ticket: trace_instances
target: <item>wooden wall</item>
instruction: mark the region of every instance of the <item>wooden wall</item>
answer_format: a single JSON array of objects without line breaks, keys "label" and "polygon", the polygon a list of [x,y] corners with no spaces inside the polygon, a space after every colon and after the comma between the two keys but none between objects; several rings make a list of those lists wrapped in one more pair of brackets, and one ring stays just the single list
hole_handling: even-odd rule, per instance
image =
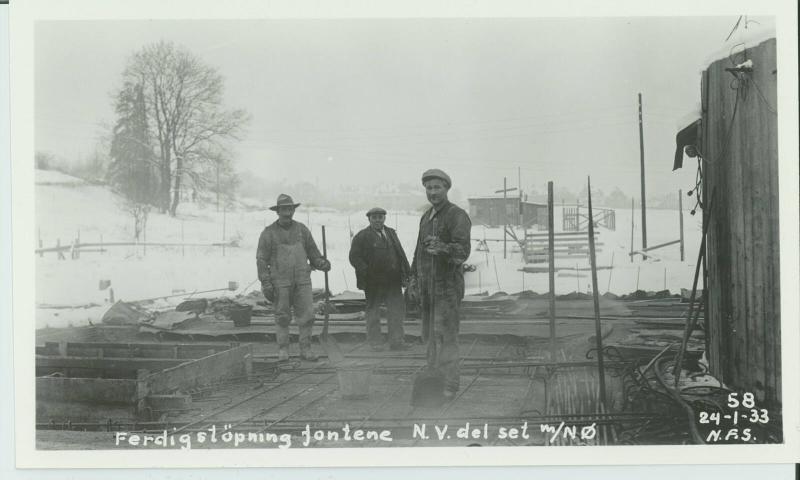
[{"label": "wooden wall", "polygon": [[[704,172],[704,221],[710,222],[707,240],[707,265],[708,297],[706,301],[709,344],[709,360],[712,372],[730,387],[754,393],[764,407],[779,407],[781,403],[781,371],[780,284],[778,190],[778,167],[776,77],[776,41],[772,38],[733,57],[716,61],[704,72],[702,81],[703,131],[702,148]],[[753,60],[753,72],[738,74],[738,79],[726,70],[747,59]]]}]

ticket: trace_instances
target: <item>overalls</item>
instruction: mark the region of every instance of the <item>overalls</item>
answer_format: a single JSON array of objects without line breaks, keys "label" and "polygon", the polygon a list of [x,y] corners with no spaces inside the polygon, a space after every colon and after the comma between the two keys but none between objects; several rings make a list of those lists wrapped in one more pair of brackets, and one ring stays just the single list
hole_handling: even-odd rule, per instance
[{"label": "overalls", "polygon": [[313,310],[312,288],[310,276],[311,268],[307,260],[307,255],[299,229],[293,243],[282,243],[275,241],[275,252],[270,270],[270,276],[276,294],[275,309],[276,335],[279,348],[284,349],[288,348],[289,342],[289,325],[291,321],[293,308],[294,317],[299,327],[299,343],[301,352],[309,350],[314,317]]}]

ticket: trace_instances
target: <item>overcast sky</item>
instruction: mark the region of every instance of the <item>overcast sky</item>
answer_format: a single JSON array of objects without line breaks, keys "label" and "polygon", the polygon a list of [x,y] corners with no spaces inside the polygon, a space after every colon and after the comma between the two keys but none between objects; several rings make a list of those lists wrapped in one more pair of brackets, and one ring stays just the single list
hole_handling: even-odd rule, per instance
[{"label": "overcast sky", "polygon": [[[682,119],[700,104],[700,71],[710,55],[736,43],[739,33],[725,42],[738,17],[631,18],[515,19],[457,19],[169,21],[69,21],[37,23],[36,37],[35,132],[36,148],[66,159],[87,155],[114,120],[111,100],[129,55],[145,45],[165,38],[186,47],[225,76],[227,106],[246,109],[252,116],[245,139],[234,148],[238,170],[254,172],[265,179],[353,184],[405,182],[417,183],[422,170],[436,166],[449,172],[460,191],[468,195],[487,194],[501,187],[505,175],[514,186],[520,166],[523,186],[535,184],[542,190],[548,179],[577,192],[591,174],[594,187],[609,192],[615,187],[639,196],[639,145],[637,121],[637,93],[643,93],[645,151],[648,195],[691,189],[695,180],[692,165],[677,174],[671,171],[675,134]],[[750,17],[749,27],[770,27],[771,19]]]}]

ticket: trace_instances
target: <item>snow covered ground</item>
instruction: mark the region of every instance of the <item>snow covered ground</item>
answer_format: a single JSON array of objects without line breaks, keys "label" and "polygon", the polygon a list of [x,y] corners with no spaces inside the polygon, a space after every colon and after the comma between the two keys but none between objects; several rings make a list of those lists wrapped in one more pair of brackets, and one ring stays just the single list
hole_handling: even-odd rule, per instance
[{"label": "snow covered ground", "polygon": [[[84,324],[98,321],[108,306],[109,290],[99,290],[100,280],[110,280],[116,300],[135,300],[228,287],[228,281],[238,282],[239,288],[227,294],[236,295],[257,288],[255,260],[256,243],[261,230],[276,217],[271,210],[217,212],[214,204],[202,208],[188,203],[180,206],[177,218],[151,212],[146,233],[148,242],[180,242],[207,244],[223,241],[223,222],[226,240],[238,239],[240,247],[222,249],[218,247],[148,247],[109,247],[106,252],[85,252],[77,259],[59,260],[55,252],[36,257],[36,276],[37,328]],[[58,238],[63,246],[79,236],[82,242],[119,242],[133,240],[133,219],[122,209],[120,199],[103,186],[91,185],[59,172],[36,170],[36,222],[44,247],[54,247]],[[681,288],[691,288],[700,237],[700,214],[692,216],[685,212],[686,260],[681,263],[678,244],[659,250],[647,261],[629,259],[631,236],[631,211],[616,210],[616,232],[600,228],[599,239],[603,244],[598,255],[598,266],[614,268],[598,271],[599,292],[629,293],[637,289],[679,292]],[[502,242],[488,242],[490,252],[477,251],[475,242],[469,263],[476,265],[476,271],[466,274],[467,293],[505,291],[511,294],[525,289],[540,292],[548,291],[547,273],[521,273],[523,264],[520,251],[509,242],[509,258],[503,259]],[[328,254],[333,266],[329,276],[332,293],[355,289],[355,274],[348,261],[350,224],[354,233],[367,225],[366,213],[310,210],[301,205],[294,218],[308,225],[321,249],[321,226],[326,225]],[[555,290],[560,294],[574,291],[591,292],[591,277],[588,259],[557,260],[558,271]],[[648,210],[648,244],[652,245],[678,239],[678,211],[652,210]],[[386,224],[396,229],[408,256],[412,256],[420,214],[410,212],[389,212]],[[473,238],[502,239],[502,229],[473,225]],[[637,209],[634,213],[634,236],[636,249],[641,246],[640,213]],[[323,287],[322,272],[314,272],[311,279],[315,287]],[[93,303],[98,307],[70,309],[44,307],[49,306],[85,305]],[[561,223],[561,208],[557,206],[555,222],[557,231]]]}]

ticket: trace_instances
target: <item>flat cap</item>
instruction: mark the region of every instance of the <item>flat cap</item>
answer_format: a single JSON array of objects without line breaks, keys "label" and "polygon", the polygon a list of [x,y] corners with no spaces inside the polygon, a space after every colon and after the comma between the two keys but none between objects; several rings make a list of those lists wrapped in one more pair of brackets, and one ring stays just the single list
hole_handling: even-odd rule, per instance
[{"label": "flat cap", "polygon": [[367,218],[373,214],[381,214],[386,215],[387,211],[379,207],[375,207],[371,209],[366,213]]},{"label": "flat cap", "polygon": [[422,183],[429,179],[436,178],[440,179],[446,183],[447,188],[450,188],[452,184],[450,177],[443,171],[439,169],[429,169],[423,173],[422,178]]}]

